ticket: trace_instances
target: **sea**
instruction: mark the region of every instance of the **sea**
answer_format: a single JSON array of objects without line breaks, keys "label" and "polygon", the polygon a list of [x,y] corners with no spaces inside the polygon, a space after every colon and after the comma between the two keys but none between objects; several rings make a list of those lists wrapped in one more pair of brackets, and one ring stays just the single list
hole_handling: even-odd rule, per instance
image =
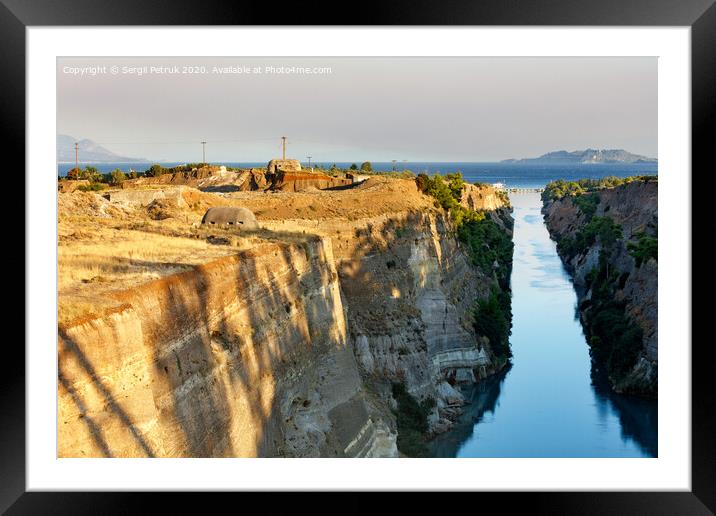
[{"label": "sea", "polygon": [[[461,172],[466,182],[501,183],[508,188],[540,188],[551,181],[559,179],[574,180],[585,178],[592,179],[599,179],[609,176],[625,177],[635,175],[658,175],[658,163],[606,164],[536,164],[464,162],[400,162],[395,164],[391,162],[372,162],[373,172],[399,172],[409,170],[415,173],[425,173],[429,175]],[[93,166],[103,173],[108,173],[118,168],[125,172],[135,171],[143,172],[151,166],[152,162],[138,162],[134,163],[80,163],[80,167]],[[211,164],[242,168],[264,168],[267,162],[221,162]],[[74,167],[74,163],[60,163],[58,167],[58,176],[63,177]],[[334,162],[326,163],[319,162],[310,164],[318,168],[330,169]],[[335,162],[337,168],[348,169],[353,162]],[[185,164],[178,162],[161,162],[162,167],[170,167]],[[302,167],[307,167],[309,163],[303,163]]]}]

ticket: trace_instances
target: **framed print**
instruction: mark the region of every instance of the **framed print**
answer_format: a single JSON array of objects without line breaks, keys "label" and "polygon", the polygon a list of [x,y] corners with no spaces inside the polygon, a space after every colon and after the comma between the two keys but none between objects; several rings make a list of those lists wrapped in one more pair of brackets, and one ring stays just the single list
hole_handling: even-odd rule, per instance
[{"label": "framed print", "polygon": [[[5,3],[3,11],[4,119],[16,148],[25,127],[26,248],[26,343],[24,375],[5,377],[8,430],[15,432],[3,445],[3,507],[11,513],[121,511],[134,506],[129,491],[531,491],[520,498],[489,497],[502,507],[526,503],[543,512],[651,512],[707,514],[714,508],[713,400],[707,341],[692,339],[692,168],[705,166],[713,117],[715,7],[709,2],[663,2],[644,10],[640,4],[538,3],[435,6],[391,4],[358,16],[355,26],[312,20],[296,6],[273,20],[251,7],[179,5],[169,15],[157,5],[127,5],[119,17],[102,3]],[[91,497],[81,491],[116,492]]]}]

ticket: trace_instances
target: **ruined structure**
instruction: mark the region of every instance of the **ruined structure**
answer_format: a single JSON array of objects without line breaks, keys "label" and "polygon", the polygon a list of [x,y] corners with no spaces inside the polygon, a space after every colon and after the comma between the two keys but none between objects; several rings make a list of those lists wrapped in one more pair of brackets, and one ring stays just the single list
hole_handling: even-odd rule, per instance
[{"label": "ruined structure", "polygon": [[274,159],[270,160],[267,166],[267,173],[272,174],[279,172],[296,172],[302,170],[301,165],[299,161],[294,159]]},{"label": "ruined structure", "polygon": [[234,226],[240,229],[258,229],[258,224],[254,215],[250,210],[240,207],[214,207],[207,210],[202,219],[202,224],[207,225],[214,225],[227,227]]}]

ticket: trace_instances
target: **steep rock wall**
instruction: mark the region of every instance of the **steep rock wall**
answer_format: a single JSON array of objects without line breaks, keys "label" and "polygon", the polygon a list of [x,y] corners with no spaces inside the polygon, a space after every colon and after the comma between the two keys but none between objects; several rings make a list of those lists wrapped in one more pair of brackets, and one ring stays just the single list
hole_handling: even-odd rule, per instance
[{"label": "steep rock wall", "polygon": [[[637,181],[595,193],[599,198],[594,217],[609,217],[622,227],[623,237],[617,241],[609,259],[609,265],[620,273],[619,286],[614,295],[615,301],[624,301],[626,313],[643,331],[643,349],[631,373],[622,381],[612,383],[617,391],[655,395],[658,376],[658,294],[657,288],[658,262],[652,258],[637,266],[634,257],[628,252],[627,243],[641,233],[656,237],[658,220],[658,183],[654,181],[646,182]],[[587,224],[587,218],[569,196],[558,200],[545,203],[542,210],[547,227],[553,239],[559,242],[563,237],[571,238]],[[573,277],[580,303],[591,298],[592,293],[588,286],[588,276],[592,270],[598,267],[602,244],[598,240],[583,252],[569,258],[561,253],[565,266]]]},{"label": "steep rock wall", "polygon": [[307,236],[301,243],[269,243],[115,295],[116,308],[63,325],[59,331],[58,449],[61,457],[128,456],[182,457],[265,456],[393,456],[397,454],[390,416],[384,417],[364,389],[348,339],[345,313],[330,243],[327,239]]},{"label": "steep rock wall", "polygon": [[[451,384],[474,382],[494,373],[504,364],[496,363],[486,339],[474,334],[472,312],[475,301],[486,297],[497,283],[494,277],[482,274],[470,262],[468,255],[454,236],[450,218],[440,210],[398,212],[357,219],[323,219],[308,221],[301,219],[261,222],[275,231],[300,230],[319,234],[331,239],[346,306],[350,340],[363,376],[383,400],[391,400],[390,382],[403,382],[409,392],[419,400],[435,399],[435,407],[429,419],[431,432],[440,432],[449,428],[463,401],[460,393]],[[471,209],[491,210],[491,216],[503,223],[497,213],[507,212],[507,207],[491,188],[474,197]]]}]

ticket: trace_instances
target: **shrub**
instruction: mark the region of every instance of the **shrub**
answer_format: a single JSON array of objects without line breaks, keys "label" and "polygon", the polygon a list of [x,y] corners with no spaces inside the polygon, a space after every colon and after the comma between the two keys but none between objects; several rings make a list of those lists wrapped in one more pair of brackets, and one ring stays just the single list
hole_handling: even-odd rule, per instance
[{"label": "shrub", "polygon": [[474,329],[478,335],[486,336],[490,342],[490,347],[495,355],[502,359],[506,359],[512,356],[509,342],[509,338],[511,331],[511,320],[510,297],[509,292],[504,291],[499,291],[495,289],[487,299],[479,300],[476,305],[474,313]]},{"label": "shrub", "polygon": [[367,161],[362,163],[360,169],[363,171],[367,172],[371,172],[373,170],[372,168],[372,164],[369,162]]},{"label": "shrub", "polygon": [[565,236],[560,239],[557,244],[557,248],[559,253],[569,259],[577,255],[585,252],[598,238],[605,249],[610,250],[617,240],[621,239],[623,234],[622,227],[616,223],[609,217],[593,217],[582,229],[577,231],[573,238]]},{"label": "shrub", "polygon": [[67,176],[68,179],[75,180],[80,179],[81,169],[79,168],[73,168],[68,171]]},{"label": "shrub", "polygon": [[[468,253],[472,261],[483,273],[491,275],[494,270],[499,280],[509,278],[511,267],[514,244],[507,233],[493,221],[485,217],[484,213],[465,210],[455,215],[457,222],[457,238],[467,246]],[[493,266],[496,261],[498,266],[495,270]]]},{"label": "shrub", "polygon": [[127,179],[127,176],[120,169],[116,169],[110,173],[109,178],[109,183],[113,185],[118,185],[122,183],[123,181]]},{"label": "shrub", "polygon": [[610,378],[617,383],[623,379],[633,368],[643,347],[643,332],[626,314],[624,303],[615,301],[614,294],[621,277],[617,270],[608,273],[606,257],[602,252],[599,262],[599,267],[592,270],[587,277],[587,285],[592,289],[592,296],[589,304],[583,307],[586,315],[583,319],[585,331],[594,358],[605,364]]},{"label": "shrub", "polygon": [[610,176],[600,179],[581,179],[577,181],[567,181],[560,179],[551,182],[546,185],[542,195],[543,201],[551,201],[560,199],[566,196],[576,196],[595,191],[637,181],[648,182],[658,181],[658,176],[650,175],[641,175],[639,176],[630,176],[625,178],[621,178],[614,176]]},{"label": "shrub", "polygon": [[144,172],[145,177],[157,177],[163,175],[164,173],[168,173],[168,170],[158,164],[153,164],[149,169]]},{"label": "shrub", "polygon": [[658,241],[656,237],[649,236],[645,234],[640,234],[636,243],[632,242],[627,242],[627,248],[631,256],[634,257],[637,267],[640,267],[642,263],[646,262],[651,258],[658,259]]},{"label": "shrub", "polygon": [[459,202],[462,196],[462,191],[464,187],[465,183],[460,172],[457,172],[453,174],[446,174],[445,179],[448,183],[448,187],[454,199]]},{"label": "shrub", "polygon": [[599,196],[595,194],[583,194],[578,196],[577,196],[572,199],[573,204],[584,214],[587,221],[591,220],[595,213],[600,200]]},{"label": "shrub", "polygon": [[352,165],[351,163],[350,170],[357,170],[358,168],[356,164],[354,162]]},{"label": "shrub", "polygon": [[398,432],[397,445],[399,450],[404,454],[411,457],[428,457],[428,450],[425,441],[425,434],[429,428],[427,419],[435,400],[426,400],[421,404],[408,392],[403,383],[393,383],[392,388],[392,393],[397,403],[397,411],[395,411]]},{"label": "shrub", "polygon": [[107,188],[107,185],[102,183],[96,182],[95,183],[91,183],[88,185],[82,185],[77,188],[80,191],[86,192],[93,191],[98,191],[103,190]]}]

